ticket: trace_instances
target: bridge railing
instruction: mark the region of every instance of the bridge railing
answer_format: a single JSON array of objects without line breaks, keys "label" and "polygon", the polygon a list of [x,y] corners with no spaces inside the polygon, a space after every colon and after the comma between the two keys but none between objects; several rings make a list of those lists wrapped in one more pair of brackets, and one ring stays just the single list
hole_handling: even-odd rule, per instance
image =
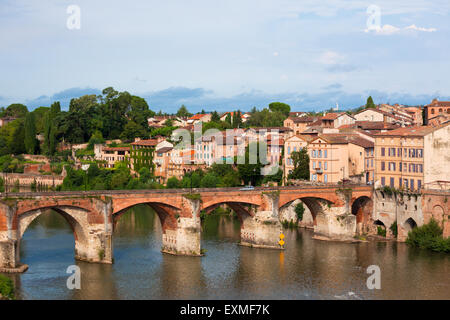
[{"label": "bridge railing", "polygon": [[372,188],[365,184],[349,184],[344,185],[340,184],[327,184],[321,185],[309,184],[290,186],[253,187],[253,189],[241,190],[243,187],[210,188],[200,188],[166,189],[144,189],[122,190],[102,190],[80,191],[61,191],[39,192],[0,193],[0,198],[9,197],[26,197],[49,196],[86,196],[90,195],[94,196],[107,195],[133,194],[138,193],[167,194],[190,193],[223,192],[231,192],[235,191],[250,192],[272,191],[285,190],[312,189],[327,189],[346,188],[363,187]]}]

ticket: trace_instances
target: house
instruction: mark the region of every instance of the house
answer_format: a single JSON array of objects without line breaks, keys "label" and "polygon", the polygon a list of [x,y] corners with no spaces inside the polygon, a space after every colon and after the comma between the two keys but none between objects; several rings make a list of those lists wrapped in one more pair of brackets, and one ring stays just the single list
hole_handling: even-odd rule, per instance
[{"label": "house", "polygon": [[376,163],[375,172],[375,182],[377,186],[389,186],[395,188],[402,188],[416,190],[423,188],[424,184],[428,184],[443,180],[449,181],[450,173],[450,163],[448,159],[450,152],[450,145],[449,141],[450,133],[450,122],[436,126],[426,126],[401,128],[387,132],[376,134],[375,143],[375,159]]},{"label": "house", "polygon": [[99,164],[104,167],[109,168],[114,168],[116,163],[122,161],[128,161],[130,156],[130,147],[109,147],[100,145],[96,145],[96,152],[99,152],[98,158],[101,162]]},{"label": "house", "polygon": [[135,142],[131,143],[130,158],[130,163],[132,171],[138,172],[142,167],[146,167],[150,169],[150,171],[154,172],[154,166],[153,161],[155,148],[160,141],[154,139],[142,140],[136,137]]},{"label": "house", "polygon": [[288,118],[284,120],[283,125],[283,126],[291,129],[292,131],[291,130],[292,135],[295,135],[300,133],[304,131],[306,128],[319,119],[319,117],[307,116],[304,115],[299,117],[289,116]]},{"label": "house", "polygon": [[187,125],[196,124],[200,122],[210,122],[211,120],[212,115],[210,114],[197,114],[187,119],[186,124]]},{"label": "house", "polygon": [[362,182],[368,182],[372,180],[373,176],[373,168],[374,163],[370,160],[373,155],[374,143],[357,135],[335,134],[322,134],[310,141],[307,147],[310,158],[310,169],[311,181],[327,183],[338,183],[344,179],[355,178]]},{"label": "house", "polygon": [[430,120],[434,118],[439,115],[439,116],[443,116],[437,121],[444,122],[444,118],[450,119],[450,101],[439,101],[435,98],[432,102],[424,107],[425,117],[425,125],[429,124]]},{"label": "house", "polygon": [[402,115],[393,111],[391,112],[386,111],[379,108],[367,108],[362,110],[353,115],[356,121],[382,122],[398,124],[405,126],[411,125],[415,122],[412,117],[408,115]]}]

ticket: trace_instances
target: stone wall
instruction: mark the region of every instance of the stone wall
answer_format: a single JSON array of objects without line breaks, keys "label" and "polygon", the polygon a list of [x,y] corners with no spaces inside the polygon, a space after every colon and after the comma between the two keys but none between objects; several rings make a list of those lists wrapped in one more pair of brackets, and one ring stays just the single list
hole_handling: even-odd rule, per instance
[{"label": "stone wall", "polygon": [[30,186],[34,182],[51,187],[52,186],[57,186],[63,184],[64,176],[50,175],[31,174],[7,173],[0,173],[0,175],[9,186],[13,186],[18,180],[20,186]]}]

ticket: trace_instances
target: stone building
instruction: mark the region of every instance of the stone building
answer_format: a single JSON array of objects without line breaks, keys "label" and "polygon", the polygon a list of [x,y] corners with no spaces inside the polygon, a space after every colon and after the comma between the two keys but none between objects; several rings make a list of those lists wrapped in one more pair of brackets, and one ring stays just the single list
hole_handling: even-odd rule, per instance
[{"label": "stone building", "polygon": [[449,159],[450,149],[450,122],[436,127],[430,126],[401,128],[387,132],[376,134],[375,145],[375,181],[377,186],[389,186],[395,188],[402,188],[416,190],[422,189],[425,184],[440,180],[449,180],[450,174],[450,163]]}]

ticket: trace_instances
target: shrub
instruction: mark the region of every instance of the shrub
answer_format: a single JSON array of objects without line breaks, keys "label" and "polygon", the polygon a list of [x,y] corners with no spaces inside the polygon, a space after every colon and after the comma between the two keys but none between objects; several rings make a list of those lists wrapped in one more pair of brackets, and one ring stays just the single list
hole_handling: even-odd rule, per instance
[{"label": "shrub", "polygon": [[300,202],[300,203],[297,204],[295,208],[296,216],[297,214],[298,221],[302,221],[303,217],[303,216],[305,209],[303,205],[304,204]]},{"label": "shrub", "polygon": [[393,221],[395,222],[390,226],[390,229],[395,237],[397,237],[398,233],[397,221]]},{"label": "shrub", "polygon": [[380,226],[377,226],[377,234],[381,236],[386,237],[386,229]]},{"label": "shrub", "polygon": [[408,237],[406,243],[413,246],[438,252],[450,252],[450,237],[444,239],[442,236],[442,229],[434,219],[431,219],[429,223],[422,226],[414,229],[408,233]]},{"label": "shrub", "polygon": [[14,287],[13,283],[11,279],[5,276],[0,274],[0,295],[4,298],[10,299],[10,300],[15,298],[14,295]]}]

